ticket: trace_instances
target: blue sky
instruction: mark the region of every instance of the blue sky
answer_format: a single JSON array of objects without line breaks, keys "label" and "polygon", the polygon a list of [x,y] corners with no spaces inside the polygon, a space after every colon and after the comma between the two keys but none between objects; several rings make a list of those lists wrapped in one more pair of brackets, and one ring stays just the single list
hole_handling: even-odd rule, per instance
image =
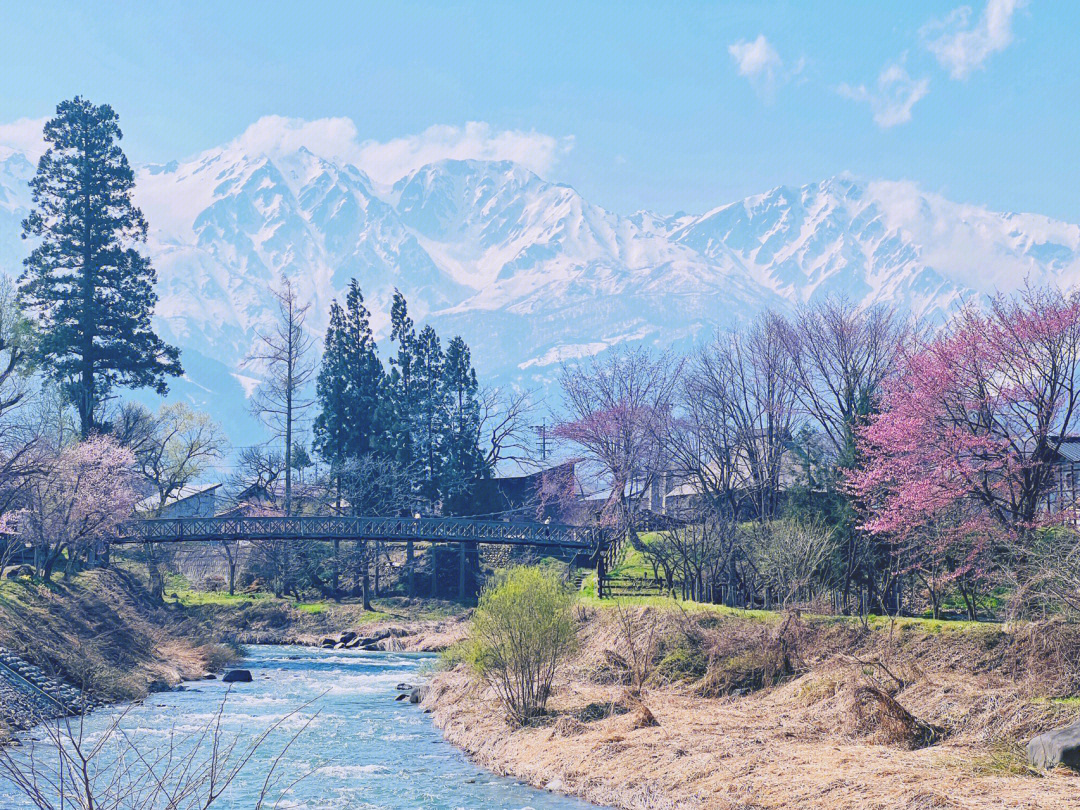
[{"label": "blue sky", "polygon": [[421,156],[469,154],[518,157],[551,179],[572,184],[588,199],[624,214],[639,209],[697,212],[776,185],[812,182],[846,170],[871,178],[911,179],[952,199],[1080,221],[1080,161],[1076,154],[1080,117],[1080,4],[1013,0],[890,3],[846,2],[589,3],[248,3],[54,2],[8,3],[0,31],[0,142],[16,143],[62,98],[81,93],[120,112],[128,156],[139,162],[168,161],[228,142],[264,116],[282,116],[269,123],[319,139],[352,140],[368,160],[384,161],[389,174]]}]

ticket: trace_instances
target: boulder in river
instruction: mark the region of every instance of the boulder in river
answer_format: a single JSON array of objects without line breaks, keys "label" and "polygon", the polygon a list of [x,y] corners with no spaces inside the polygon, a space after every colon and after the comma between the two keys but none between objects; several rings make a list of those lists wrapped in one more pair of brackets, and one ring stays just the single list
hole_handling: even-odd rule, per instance
[{"label": "boulder in river", "polygon": [[252,676],[250,671],[245,669],[227,671],[222,679],[222,683],[248,683],[252,682]]},{"label": "boulder in river", "polygon": [[427,690],[427,686],[420,686],[413,689],[409,697],[409,702],[412,704],[418,704],[422,702],[426,696]]},{"label": "boulder in river", "polygon": [[1071,725],[1043,733],[1032,739],[1027,746],[1027,753],[1030,764],[1038,768],[1050,768],[1060,764],[1080,771],[1080,721]]},{"label": "boulder in river", "polygon": [[357,637],[357,633],[353,631],[345,631],[340,635],[339,640],[342,643],[346,645]]}]

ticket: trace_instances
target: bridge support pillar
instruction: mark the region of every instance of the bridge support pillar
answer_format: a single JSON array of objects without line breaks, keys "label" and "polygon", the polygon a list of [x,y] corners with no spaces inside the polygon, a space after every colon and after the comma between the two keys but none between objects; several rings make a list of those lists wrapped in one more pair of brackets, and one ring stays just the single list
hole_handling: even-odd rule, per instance
[{"label": "bridge support pillar", "polygon": [[340,574],[339,570],[340,564],[340,539],[335,538],[333,541],[333,556],[332,579],[333,598],[337,601],[340,597]]},{"label": "bridge support pillar", "polygon": [[406,544],[406,556],[407,578],[408,596],[415,597],[415,591],[414,566],[415,558],[413,541],[409,540]]}]

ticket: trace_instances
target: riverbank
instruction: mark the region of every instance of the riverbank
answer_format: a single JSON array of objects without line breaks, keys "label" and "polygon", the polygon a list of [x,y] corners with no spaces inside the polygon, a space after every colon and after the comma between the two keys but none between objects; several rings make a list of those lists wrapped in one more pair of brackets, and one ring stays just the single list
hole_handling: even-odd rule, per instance
[{"label": "riverbank", "polygon": [[[132,701],[219,670],[238,657],[236,647],[219,643],[181,613],[153,603],[143,586],[131,575],[116,569],[87,571],[69,580],[61,576],[47,586],[26,579],[4,580],[0,585],[0,645],[57,681],[88,693],[97,702]],[[13,701],[0,708],[0,736],[34,718],[21,716],[28,711],[23,701]]]},{"label": "riverbank", "polygon": [[[447,738],[487,769],[601,804],[632,810],[788,808],[1080,808],[1080,777],[1064,768],[1044,775],[1027,769],[1021,745],[1034,734],[1078,719],[1080,711],[1075,695],[1080,687],[1080,632],[1059,624],[1017,627],[907,621],[866,626],[847,621],[640,607],[630,623],[615,608],[582,608],[580,650],[557,681],[546,722],[522,730],[508,727],[494,698],[462,663],[433,677],[425,703]],[[628,626],[641,644],[652,645],[646,687],[636,696],[629,689],[635,656]]]},{"label": "riverbank", "polygon": [[[0,581],[0,645],[52,678],[86,692],[97,702],[140,701],[153,692],[162,692],[215,673],[239,659],[243,644],[293,644],[318,647],[351,632],[380,649],[410,651],[440,650],[458,641],[464,634],[463,610],[453,605],[401,599],[379,600],[374,611],[364,611],[361,605],[346,603],[300,605],[263,594],[235,596],[193,592],[169,593],[164,604],[153,601],[138,574],[119,567],[85,571],[70,579],[61,576],[47,586],[24,579]],[[40,708],[13,689],[0,690],[0,739],[40,717]]]}]

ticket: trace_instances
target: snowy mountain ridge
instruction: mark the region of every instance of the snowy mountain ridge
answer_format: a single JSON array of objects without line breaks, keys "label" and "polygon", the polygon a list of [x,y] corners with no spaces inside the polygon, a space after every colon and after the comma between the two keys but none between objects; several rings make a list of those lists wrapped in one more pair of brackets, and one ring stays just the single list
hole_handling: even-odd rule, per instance
[{"label": "snowy mountain ridge", "polygon": [[[1080,226],[1033,214],[1003,214],[945,199],[906,182],[865,181],[844,175],[798,188],[780,187],[700,214],[670,217],[642,211],[627,218],[590,203],[569,186],[547,182],[526,168],[507,161],[447,160],[422,166],[391,185],[381,185],[351,164],[318,156],[305,148],[252,155],[234,143],[177,163],[139,167],[136,194],[152,229],[147,247],[159,275],[157,323],[164,338],[182,347],[187,377],[174,386],[178,394],[213,412],[235,436],[257,436],[243,403],[255,379],[239,365],[258,327],[273,317],[269,288],[283,272],[297,280],[302,295],[311,302],[309,325],[320,336],[330,301],[355,277],[359,280],[380,337],[387,331],[389,302],[395,286],[404,291],[416,322],[432,322],[445,339],[460,333],[473,349],[474,360],[484,380],[527,386],[551,383],[561,361],[592,355],[623,341],[685,346],[715,329],[751,317],[766,307],[785,309],[836,292],[862,303],[883,302],[932,317],[948,312],[963,298],[1013,290],[1026,280],[1070,286],[1080,282]],[[32,161],[9,149],[0,156],[0,272],[17,276],[28,246],[20,238],[20,223],[28,210]]]}]

